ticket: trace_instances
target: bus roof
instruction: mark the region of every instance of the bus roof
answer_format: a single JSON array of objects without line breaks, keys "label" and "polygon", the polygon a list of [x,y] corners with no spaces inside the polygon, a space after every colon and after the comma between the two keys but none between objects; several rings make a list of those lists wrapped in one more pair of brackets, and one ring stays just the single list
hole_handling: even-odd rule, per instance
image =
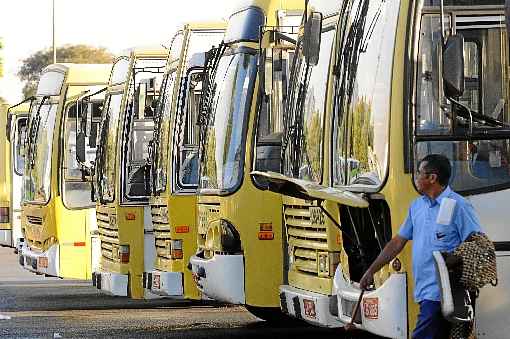
[{"label": "bus roof", "polygon": [[65,81],[67,83],[81,83],[85,84],[89,83],[106,84],[108,80],[112,66],[112,64],[85,64],[63,63],[56,64],[52,64],[44,68],[41,75],[50,72],[58,72],[66,74]]}]

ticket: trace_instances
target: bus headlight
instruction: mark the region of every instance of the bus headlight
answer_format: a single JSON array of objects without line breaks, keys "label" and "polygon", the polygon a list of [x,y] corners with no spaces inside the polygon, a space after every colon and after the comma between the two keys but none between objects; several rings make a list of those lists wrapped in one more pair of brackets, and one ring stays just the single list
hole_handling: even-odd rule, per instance
[{"label": "bus headlight", "polygon": [[213,222],[211,224],[208,228],[206,235],[205,247],[206,251],[213,252],[226,252],[230,254],[237,253],[241,252],[241,243],[239,234],[233,225],[226,220],[222,219],[221,220]]}]

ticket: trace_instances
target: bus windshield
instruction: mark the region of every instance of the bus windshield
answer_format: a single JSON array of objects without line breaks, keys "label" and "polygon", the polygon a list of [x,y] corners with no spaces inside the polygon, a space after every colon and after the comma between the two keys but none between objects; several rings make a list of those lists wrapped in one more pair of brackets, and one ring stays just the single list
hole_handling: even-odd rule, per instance
[{"label": "bus windshield", "polygon": [[199,182],[199,188],[203,190],[213,190],[223,192],[230,192],[236,189],[241,183],[244,161],[247,118],[251,104],[257,68],[257,58],[255,54],[243,52],[229,53],[227,48],[227,53],[222,56],[215,71],[215,77],[211,88],[215,88],[209,114],[203,135]]},{"label": "bus windshield", "polygon": [[[508,108],[508,48],[504,12],[500,10],[487,10],[482,13],[475,6],[470,13],[465,1],[453,1],[452,5],[459,5],[458,9],[449,6],[445,16],[445,25],[448,31],[453,31],[464,39],[464,92],[457,98],[447,98],[441,86],[442,80],[441,67],[442,63],[441,48],[441,23],[439,10],[429,10],[421,16],[420,36],[416,72],[416,93],[414,158],[416,167],[419,160],[431,153],[441,153],[449,158],[452,166],[452,175],[450,184],[454,190],[466,193],[472,191],[491,190],[510,185],[510,112]],[[486,1],[470,1],[468,5],[486,5]]]},{"label": "bus windshield", "polygon": [[23,200],[29,202],[46,203],[50,200],[51,168],[51,162],[53,143],[53,134],[55,126],[55,122],[58,103],[48,98],[44,98],[38,105],[33,105],[29,125],[29,134],[27,156],[28,161],[25,162],[25,170],[23,178]]},{"label": "bus windshield", "polygon": [[343,7],[340,16],[336,50],[336,68],[339,74],[335,80],[334,106],[332,179],[335,186],[347,186],[350,190],[373,191],[379,189],[386,176],[387,168],[391,87],[395,38],[400,1],[369,0],[360,0]]},{"label": "bus windshield", "polygon": [[316,182],[320,182],[322,178],[323,141],[323,135],[324,114],[326,106],[326,98],[329,63],[335,32],[335,22],[330,19],[328,24],[326,19],[323,23],[319,60],[317,66],[307,66],[303,52],[302,36],[298,43],[294,68],[291,77],[291,84],[289,106],[285,109],[290,117],[291,126],[286,127],[286,136],[284,141],[285,149],[284,173],[288,176]]}]

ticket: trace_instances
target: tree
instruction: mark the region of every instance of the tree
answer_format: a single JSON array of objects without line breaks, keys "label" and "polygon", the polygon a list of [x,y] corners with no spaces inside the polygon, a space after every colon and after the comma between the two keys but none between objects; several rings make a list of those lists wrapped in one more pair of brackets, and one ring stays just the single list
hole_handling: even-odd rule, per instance
[{"label": "tree", "polygon": [[[83,64],[102,63],[111,63],[114,57],[107,49],[99,47],[94,47],[80,44],[78,45],[65,45],[57,49],[57,62],[62,63],[79,63]],[[26,82],[23,91],[24,96],[27,97],[34,95],[40,76],[42,69],[53,62],[53,52],[51,48],[47,48],[36,52],[23,61],[23,64],[18,72],[18,76],[21,80]]]}]

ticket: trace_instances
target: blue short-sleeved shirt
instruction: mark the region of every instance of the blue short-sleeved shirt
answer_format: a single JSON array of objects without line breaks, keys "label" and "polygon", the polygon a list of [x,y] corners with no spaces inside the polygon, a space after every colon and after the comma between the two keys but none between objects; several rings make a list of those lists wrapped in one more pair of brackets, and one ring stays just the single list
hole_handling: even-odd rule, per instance
[{"label": "blue short-sleeved shirt", "polygon": [[[440,301],[440,291],[436,275],[432,252],[436,250],[451,252],[457,247],[473,232],[480,232],[481,228],[477,217],[471,204],[464,198],[447,187],[434,201],[426,196],[418,197],[410,206],[407,217],[400,230],[399,236],[412,241],[413,271],[415,283],[414,298],[417,303],[424,300]],[[444,225],[436,223],[441,201],[445,198],[456,200],[455,206],[449,223]]]}]

